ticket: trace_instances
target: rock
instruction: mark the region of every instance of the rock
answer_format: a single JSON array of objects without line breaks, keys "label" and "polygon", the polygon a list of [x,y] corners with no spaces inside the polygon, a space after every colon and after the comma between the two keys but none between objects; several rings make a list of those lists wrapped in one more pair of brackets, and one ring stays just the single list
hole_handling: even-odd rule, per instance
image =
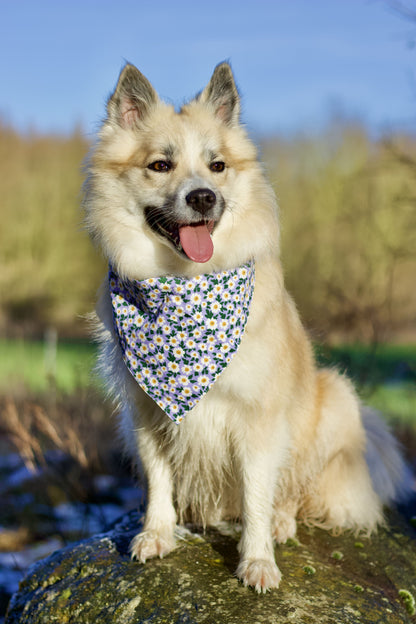
[{"label": "rock", "polygon": [[414,530],[397,514],[391,514],[389,528],[382,529],[370,539],[348,535],[335,537],[320,529],[300,527],[298,539],[276,548],[277,561],[283,575],[280,588],[265,595],[258,595],[252,589],[244,588],[234,576],[238,558],[237,548],[238,529],[230,524],[224,524],[218,529],[209,529],[202,535],[183,531],[178,549],[162,560],[152,560],[143,565],[130,560],[128,546],[131,539],[140,528],[140,516],[135,512],[130,512],[109,531],[58,551],[33,566],[20,585],[19,591],[12,597],[5,624],[50,624],[54,622],[81,624],[137,624],[142,623],[163,624],[262,624],[310,623],[329,624],[394,624],[415,622],[416,572],[416,542]]}]

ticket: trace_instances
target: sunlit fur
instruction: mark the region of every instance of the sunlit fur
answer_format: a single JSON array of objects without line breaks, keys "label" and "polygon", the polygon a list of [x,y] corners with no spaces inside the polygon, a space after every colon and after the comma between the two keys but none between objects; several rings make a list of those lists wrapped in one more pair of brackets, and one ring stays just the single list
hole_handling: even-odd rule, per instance
[{"label": "sunlit fur", "polygon": [[[108,106],[108,115],[89,160],[85,194],[86,223],[92,235],[119,275],[138,280],[168,274],[190,276],[235,267],[255,258],[256,283],[248,321],[239,351],[214,385],[180,425],[173,424],[136,383],[124,365],[114,331],[108,289],[103,285],[97,310],[101,346],[100,367],[120,408],[120,430],[132,459],[138,456],[148,484],[148,504],[143,532],[132,541],[132,555],[142,562],[151,557],[165,555],[175,547],[174,531],[176,523],[191,519],[204,525],[216,523],[225,518],[240,518],[242,523],[238,577],[259,592],[278,586],[281,576],[275,562],[273,541],[282,542],[296,533],[296,518],[334,530],[373,531],[383,520],[382,505],[396,497],[402,482],[404,466],[396,444],[376,415],[367,416],[370,441],[366,437],[359,402],[349,380],[332,370],[316,370],[309,339],[303,329],[295,305],[286,291],[279,256],[279,229],[276,199],[257,159],[257,152],[239,121],[239,99],[229,65],[219,65],[206,89],[178,112],[160,100],[149,83],[132,65],[124,69]],[[222,196],[226,208],[213,234],[214,254],[203,266],[181,256],[168,241],[149,229],[143,214],[145,206],[171,204],[175,213],[186,214],[184,191],[203,186]],[[167,151],[176,166],[166,174],[149,170],[147,164],[166,157]],[[207,165],[214,156],[227,164],[224,173],[212,172]],[[379,484],[377,494],[372,482]]]}]

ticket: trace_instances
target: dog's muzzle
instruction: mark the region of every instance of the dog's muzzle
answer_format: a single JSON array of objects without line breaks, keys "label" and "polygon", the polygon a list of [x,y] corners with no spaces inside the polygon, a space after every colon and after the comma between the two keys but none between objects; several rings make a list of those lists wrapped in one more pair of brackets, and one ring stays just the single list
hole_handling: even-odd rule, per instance
[{"label": "dog's muzzle", "polygon": [[184,198],[184,202],[183,209],[178,213],[174,206],[166,206],[161,208],[148,206],[145,210],[146,220],[151,229],[169,241],[176,250],[194,262],[205,263],[212,257],[214,250],[212,234],[224,210],[224,201],[221,195],[219,197],[212,189],[200,187],[189,191]]}]

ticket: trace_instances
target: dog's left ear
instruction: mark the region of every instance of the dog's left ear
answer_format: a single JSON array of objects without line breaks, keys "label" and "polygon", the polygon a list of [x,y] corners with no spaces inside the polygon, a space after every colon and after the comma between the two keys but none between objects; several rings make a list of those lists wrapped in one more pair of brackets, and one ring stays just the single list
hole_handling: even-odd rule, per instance
[{"label": "dog's left ear", "polygon": [[199,96],[198,101],[212,107],[216,116],[227,125],[233,126],[239,124],[240,112],[240,99],[231,68],[228,63],[224,62],[217,65],[209,83]]}]

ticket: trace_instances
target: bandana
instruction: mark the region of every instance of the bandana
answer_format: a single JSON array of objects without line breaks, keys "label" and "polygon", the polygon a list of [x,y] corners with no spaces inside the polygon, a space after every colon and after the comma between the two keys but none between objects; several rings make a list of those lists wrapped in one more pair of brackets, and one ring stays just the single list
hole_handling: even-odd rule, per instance
[{"label": "bandana", "polygon": [[109,280],[115,328],[118,336],[125,364],[140,386],[175,423],[181,422],[187,411],[191,410],[208,391],[220,374],[230,362],[240,343],[246,324],[255,281],[254,260],[245,265],[217,273],[203,274],[191,279],[174,276],[161,277],[144,280],[122,280],[110,267]]}]

